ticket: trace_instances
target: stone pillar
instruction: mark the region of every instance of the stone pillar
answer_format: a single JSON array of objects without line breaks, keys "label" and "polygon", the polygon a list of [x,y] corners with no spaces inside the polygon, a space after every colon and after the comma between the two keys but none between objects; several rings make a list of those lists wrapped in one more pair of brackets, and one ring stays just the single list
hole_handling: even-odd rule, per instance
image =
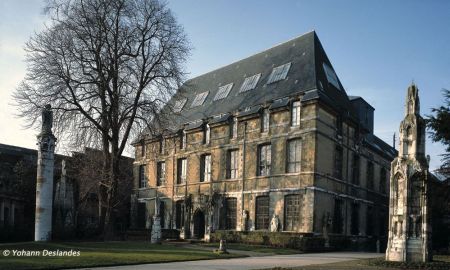
[{"label": "stone pillar", "polygon": [[42,113],[42,126],[41,133],[37,136],[38,140],[37,183],[36,181],[36,201],[35,224],[35,241],[47,241],[51,240],[52,228],[52,216],[53,194],[53,183],[54,161],[54,151],[56,140],[51,130],[52,126],[53,118],[50,105],[46,105]]}]

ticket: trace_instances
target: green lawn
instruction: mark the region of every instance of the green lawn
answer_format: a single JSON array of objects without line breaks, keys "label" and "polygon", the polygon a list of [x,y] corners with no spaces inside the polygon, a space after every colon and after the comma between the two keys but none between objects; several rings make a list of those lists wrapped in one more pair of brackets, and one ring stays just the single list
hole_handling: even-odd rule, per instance
[{"label": "green lawn", "polygon": [[[286,248],[276,248],[267,246],[255,245],[250,245],[235,243],[228,243],[227,246],[228,249],[242,250],[255,252],[262,253],[280,254],[283,255],[294,254],[303,253],[299,250],[292,249]],[[218,248],[219,247],[219,243],[205,243],[200,245],[205,246]]]},{"label": "green lawn", "polygon": [[441,256],[443,255],[435,255],[433,258],[434,261],[426,264],[422,263],[412,263],[408,264],[397,262],[385,262],[383,258],[357,260],[334,263],[326,264],[305,266],[301,267],[289,268],[273,268],[272,270],[339,270],[398,270],[402,269],[433,270],[450,270],[450,255]]},{"label": "green lawn", "polygon": [[[150,263],[176,261],[211,259],[221,258],[242,257],[234,254],[228,254],[218,255],[206,250],[179,247],[172,245],[153,245],[147,242],[74,242],[46,243],[27,242],[21,243],[0,244],[0,269],[51,269],[72,268],[97,266],[118,265]],[[38,251],[42,254],[44,250],[55,251],[80,251],[80,256],[33,256],[29,257],[23,256],[13,256],[12,250]],[[4,251],[6,250],[10,251],[9,256],[5,256]]]}]

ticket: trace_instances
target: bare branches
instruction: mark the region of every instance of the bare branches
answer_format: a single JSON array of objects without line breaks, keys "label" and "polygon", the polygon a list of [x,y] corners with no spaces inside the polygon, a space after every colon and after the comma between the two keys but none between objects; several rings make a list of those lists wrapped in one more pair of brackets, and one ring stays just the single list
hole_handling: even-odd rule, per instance
[{"label": "bare branches", "polygon": [[[31,125],[35,124],[40,109],[49,102],[54,109],[57,131],[76,134],[77,128],[90,126],[89,130],[106,134],[111,141],[115,133],[119,134],[119,155],[123,151],[131,131],[137,126],[145,126],[150,124],[146,119],[153,118],[151,114],[159,112],[184,77],[182,65],[185,61],[189,51],[189,45],[182,29],[164,3],[153,0],[108,1],[104,0],[80,0],[68,1],[54,0],[49,2],[46,10],[53,22],[46,30],[33,36],[26,44],[28,69],[27,76],[17,90],[14,97],[19,107],[20,115],[26,118]],[[79,144],[81,139],[74,135],[72,144]]]},{"label": "bare branches", "polygon": [[70,139],[70,144],[75,148],[89,147],[101,145],[104,155],[103,160],[104,190],[106,194],[108,207],[112,207],[117,185],[118,169],[117,161],[122,154],[128,142],[130,135],[144,127],[151,130],[155,119],[160,119],[161,110],[168,101],[184,77],[183,66],[190,49],[185,33],[178,24],[165,3],[157,0],[50,0],[45,10],[51,19],[51,24],[43,31],[32,36],[26,44],[28,70],[26,77],[18,87],[14,95],[21,116],[25,118],[31,126],[36,124],[41,108],[50,103],[54,111],[56,136]]}]

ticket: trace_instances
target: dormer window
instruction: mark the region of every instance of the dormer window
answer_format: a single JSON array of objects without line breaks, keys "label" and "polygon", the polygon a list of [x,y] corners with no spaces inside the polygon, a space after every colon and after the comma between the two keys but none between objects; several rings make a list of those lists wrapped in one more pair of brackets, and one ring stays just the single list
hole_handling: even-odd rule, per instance
[{"label": "dormer window", "polygon": [[336,73],[335,72],[332,68],[325,63],[323,63],[323,67],[327,78],[328,82],[334,86],[338,89],[341,90]]},{"label": "dormer window", "polygon": [[291,63],[286,63],[286,64],[273,68],[272,72],[269,77],[267,84],[270,84],[278,81],[283,80],[286,78],[291,65]]},{"label": "dormer window", "polygon": [[220,100],[226,98],[229,94],[233,86],[233,83],[232,83],[219,87],[218,91],[214,98],[214,101]]},{"label": "dormer window", "polygon": [[206,96],[207,98],[209,92],[207,91],[197,94],[194,100],[191,105],[191,108],[197,107],[202,105],[206,99]]},{"label": "dormer window", "polygon": [[256,74],[250,77],[245,78],[245,79],[240,89],[239,93],[245,92],[251,90],[255,88],[261,76],[261,73],[257,74]]}]

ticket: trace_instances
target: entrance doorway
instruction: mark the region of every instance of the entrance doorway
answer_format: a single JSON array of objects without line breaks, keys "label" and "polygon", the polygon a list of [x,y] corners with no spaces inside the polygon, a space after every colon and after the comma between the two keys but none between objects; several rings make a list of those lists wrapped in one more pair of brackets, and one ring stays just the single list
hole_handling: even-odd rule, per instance
[{"label": "entrance doorway", "polygon": [[194,234],[193,236],[194,238],[203,239],[205,234],[205,216],[203,212],[204,211],[198,210],[194,213],[193,219],[194,223]]}]

